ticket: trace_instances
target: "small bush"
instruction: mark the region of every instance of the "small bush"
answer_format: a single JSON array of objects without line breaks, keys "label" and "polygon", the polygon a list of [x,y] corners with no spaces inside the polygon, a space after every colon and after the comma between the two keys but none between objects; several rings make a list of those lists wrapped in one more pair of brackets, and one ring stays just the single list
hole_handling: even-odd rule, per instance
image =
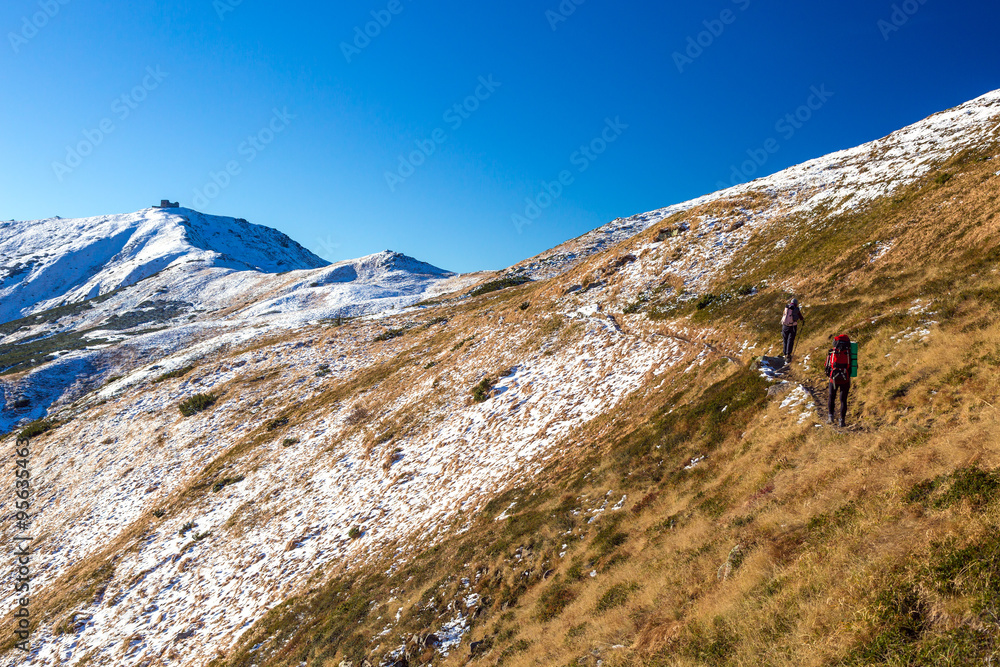
[{"label": "small bush", "polygon": [[935,183],[939,185],[944,185],[952,179],[952,174],[946,172],[938,175],[935,179]]},{"label": "small bush", "polygon": [[28,439],[36,437],[53,429],[54,425],[47,421],[41,419],[30,423],[17,435],[18,439]]},{"label": "small bush", "polygon": [[508,288],[522,285],[527,283],[532,282],[531,278],[522,275],[520,276],[507,276],[503,278],[485,283],[474,289],[468,295],[474,297]]},{"label": "small bush", "polygon": [[660,493],[653,491],[644,496],[632,509],[631,512],[636,515],[640,514],[659,498]]},{"label": "small bush", "polygon": [[610,588],[601,596],[596,605],[595,610],[599,613],[623,606],[625,605],[632,594],[640,588],[638,584],[633,582],[625,582],[614,585]]},{"label": "small bush", "polygon": [[403,336],[406,332],[406,330],[402,328],[398,329],[388,329],[381,334],[376,336],[374,340],[382,342],[387,341]]},{"label": "small bush", "polygon": [[907,501],[938,509],[945,509],[955,504],[966,501],[975,508],[979,508],[990,502],[1000,491],[1000,476],[995,472],[982,470],[974,466],[955,470],[952,474],[941,475],[936,478],[919,482],[911,488],[906,497]]},{"label": "small bush", "polygon": [[465,344],[474,340],[475,336],[471,336],[457,342],[451,349],[452,352],[456,351],[462,348]]},{"label": "small bush", "polygon": [[272,431],[282,427],[289,423],[289,419],[286,417],[279,417],[281,418],[270,419],[266,424],[266,428],[268,431]]},{"label": "small bush", "polygon": [[287,448],[296,444],[301,441],[297,438],[287,438],[282,441],[282,446]]},{"label": "small bush", "polygon": [[192,396],[180,403],[179,408],[182,414],[186,417],[192,416],[209,408],[218,400],[217,396],[210,394],[201,394],[199,393]]},{"label": "small bush", "polygon": [[192,371],[195,367],[193,364],[164,374],[159,376],[152,381],[155,383],[160,383],[170,379],[182,377]]},{"label": "small bush", "polygon": [[718,299],[717,295],[710,294],[706,294],[701,298],[697,304],[697,310],[703,310],[709,306]]},{"label": "small bush", "polygon": [[602,557],[610,553],[627,542],[628,538],[627,533],[617,531],[614,526],[609,526],[599,531],[593,540],[593,545],[599,556]]},{"label": "small bush", "polygon": [[497,664],[501,664],[506,660],[512,657],[525,652],[530,648],[531,644],[530,642],[524,639],[519,639],[502,651],[497,659]]},{"label": "small bush", "polygon": [[911,383],[904,383],[888,390],[887,390],[886,394],[889,399],[893,400],[897,400],[904,397],[908,394],[911,387]]},{"label": "small bush", "polygon": [[519,310],[524,311],[531,307],[529,306],[531,305],[529,301],[524,301],[526,302],[522,302],[519,306]]},{"label": "small bush", "polygon": [[641,298],[627,304],[623,310],[623,314],[635,314],[639,312],[642,308],[646,301],[647,300]]},{"label": "small bush", "polygon": [[152,514],[157,518],[162,518],[166,514],[165,510],[159,509],[152,511]]},{"label": "small bush", "polygon": [[358,526],[352,526],[348,532],[348,537],[353,540],[360,538],[363,534],[361,530]]},{"label": "small bush", "polygon": [[195,523],[192,521],[187,521],[182,527],[179,531],[179,536],[183,537],[191,530],[195,527]]},{"label": "small bush", "polygon": [[556,583],[547,590],[541,595],[537,604],[537,617],[542,622],[547,622],[556,618],[576,599],[578,595],[576,591],[568,585],[564,583]]},{"label": "small bush", "polygon": [[471,392],[473,399],[476,403],[482,403],[489,399],[491,390],[495,382],[489,378],[484,378],[473,388]]}]

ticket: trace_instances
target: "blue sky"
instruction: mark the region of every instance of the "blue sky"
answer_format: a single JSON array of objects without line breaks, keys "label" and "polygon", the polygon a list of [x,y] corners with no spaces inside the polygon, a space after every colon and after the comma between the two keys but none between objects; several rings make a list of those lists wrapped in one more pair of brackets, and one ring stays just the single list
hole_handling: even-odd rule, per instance
[{"label": "blue sky", "polygon": [[[244,0],[138,1],[76,0],[7,0],[0,8],[0,76],[5,94],[0,110],[0,219],[86,216],[139,210],[167,197],[193,208],[276,227],[331,261],[392,248],[452,270],[500,269],[613,219],[668,205],[875,138],[1000,86],[999,6],[979,0],[928,0],[803,3],[726,0],[668,3],[571,0],[480,2],[401,0],[283,3]],[[780,148],[752,171],[742,165],[771,138]],[[811,101],[807,122],[778,123]]]}]

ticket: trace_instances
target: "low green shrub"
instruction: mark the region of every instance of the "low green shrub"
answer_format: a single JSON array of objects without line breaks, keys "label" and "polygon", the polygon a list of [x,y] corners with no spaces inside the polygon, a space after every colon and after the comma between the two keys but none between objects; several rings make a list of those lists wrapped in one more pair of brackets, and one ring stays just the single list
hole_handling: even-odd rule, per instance
[{"label": "low green shrub", "polygon": [[1000,493],[1000,474],[992,471],[985,471],[974,466],[958,469],[951,473],[917,483],[908,492],[906,498],[907,502],[920,504],[937,509],[945,509],[955,504],[966,501],[975,508],[979,508],[987,504]]},{"label": "low green shrub", "polygon": [[40,419],[30,423],[18,433],[18,439],[28,439],[36,437],[53,429],[54,425],[45,420]]},{"label": "low green shrub", "polygon": [[475,297],[512,287],[523,285],[533,281],[528,276],[521,275],[517,276],[507,276],[497,280],[487,282],[472,290],[468,296]]},{"label": "low green shrub", "polygon": [[623,606],[625,605],[633,593],[639,590],[640,586],[634,582],[622,582],[611,587],[600,597],[596,605],[595,610],[599,613]]},{"label": "low green shrub", "polygon": [[378,341],[382,342],[391,340],[402,336],[406,333],[406,329],[401,328],[397,329],[392,329],[390,328],[385,331],[379,335],[375,337],[374,341]]},{"label": "low green shrub", "polygon": [[495,382],[489,378],[483,378],[471,391],[473,399],[476,403],[481,403],[487,401],[490,396],[490,392]]},{"label": "low green shrub", "polygon": [[577,598],[578,594],[572,587],[565,583],[560,582],[554,584],[540,596],[537,605],[537,611],[536,616],[542,622],[547,622],[556,618]]},{"label": "low green shrub", "polygon": [[193,365],[189,365],[182,368],[177,369],[161,375],[153,380],[154,383],[160,383],[170,379],[182,377],[192,371],[196,367]]},{"label": "low green shrub", "polygon": [[266,428],[269,432],[277,429],[288,424],[290,420],[286,417],[281,417],[269,420],[266,424]]},{"label": "low green shrub", "polygon": [[192,396],[180,403],[179,408],[182,414],[186,417],[192,416],[209,408],[218,400],[218,397],[212,394],[198,394],[192,395]]}]

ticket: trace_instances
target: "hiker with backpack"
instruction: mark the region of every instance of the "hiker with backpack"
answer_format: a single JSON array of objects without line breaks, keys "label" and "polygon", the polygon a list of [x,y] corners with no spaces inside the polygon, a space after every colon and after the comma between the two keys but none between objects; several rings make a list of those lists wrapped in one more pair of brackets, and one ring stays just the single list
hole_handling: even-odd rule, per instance
[{"label": "hiker with backpack", "polygon": [[793,298],[785,307],[781,321],[782,328],[783,348],[783,356],[787,363],[791,361],[799,321],[800,322],[805,322],[798,304],[798,300]]},{"label": "hiker with backpack", "polygon": [[856,377],[857,369],[857,343],[852,343],[848,335],[837,335],[834,340],[834,348],[829,351],[825,368],[826,374],[829,380],[828,423],[833,424],[836,400],[839,393],[840,407],[839,426],[844,428],[846,420],[848,395],[850,391],[852,377]]}]

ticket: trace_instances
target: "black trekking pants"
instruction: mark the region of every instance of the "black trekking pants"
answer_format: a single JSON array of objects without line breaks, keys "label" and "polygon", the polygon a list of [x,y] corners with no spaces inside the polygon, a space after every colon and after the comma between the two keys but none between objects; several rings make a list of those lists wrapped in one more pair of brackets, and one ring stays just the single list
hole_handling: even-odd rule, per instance
[{"label": "black trekking pants", "polygon": [[794,347],[794,343],[797,331],[797,326],[782,326],[782,335],[784,348],[783,349],[783,356],[787,358],[792,354]]},{"label": "black trekking pants", "polygon": [[829,399],[828,406],[830,416],[834,415],[836,396],[839,389],[840,397],[840,420],[845,422],[847,411],[847,403],[850,387],[850,383],[839,385],[829,382]]}]

